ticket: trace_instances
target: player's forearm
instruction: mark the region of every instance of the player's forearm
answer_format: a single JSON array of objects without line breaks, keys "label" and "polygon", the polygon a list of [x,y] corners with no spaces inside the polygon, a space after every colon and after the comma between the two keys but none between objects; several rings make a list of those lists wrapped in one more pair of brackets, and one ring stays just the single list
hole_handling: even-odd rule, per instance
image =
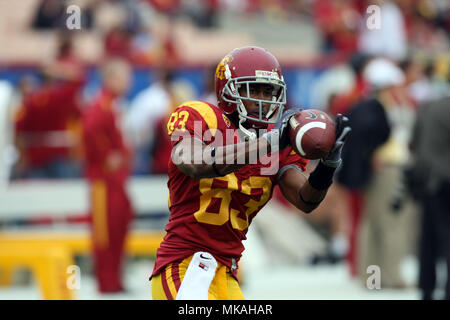
[{"label": "player's forearm", "polygon": [[[270,152],[270,146],[265,138],[261,138],[254,141],[246,142],[230,145],[214,147],[204,145],[196,150],[189,152],[178,150],[182,154],[180,163],[176,166],[184,173],[195,179],[208,178],[224,176],[241,168],[248,164],[253,162]],[[175,160],[173,155],[172,159]]]},{"label": "player's forearm", "polygon": [[301,209],[304,213],[309,213],[319,206],[322,201],[325,197],[329,187],[331,186],[336,168],[327,166],[320,162],[315,169],[310,175],[308,179],[298,191]]},{"label": "player's forearm", "polygon": [[325,197],[328,190],[328,188],[324,190],[318,190],[312,187],[308,181],[306,181],[298,193],[298,201],[296,205],[297,208],[306,213],[310,213],[317,208]]},{"label": "player's forearm", "polygon": [[215,176],[219,175],[223,176],[235,171],[250,163],[256,162],[256,160],[270,152],[270,146],[265,138],[261,138],[254,141],[246,142],[220,147],[216,147],[215,152],[215,161],[209,166],[213,171]]}]

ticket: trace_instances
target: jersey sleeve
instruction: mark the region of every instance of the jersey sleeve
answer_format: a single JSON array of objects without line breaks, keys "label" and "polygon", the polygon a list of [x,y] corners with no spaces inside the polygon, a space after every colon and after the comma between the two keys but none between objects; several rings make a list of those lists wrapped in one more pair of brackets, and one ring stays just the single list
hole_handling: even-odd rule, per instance
[{"label": "jersey sleeve", "polygon": [[305,171],[308,163],[308,160],[300,156],[290,147],[289,147],[284,150],[281,153],[279,170],[277,178],[277,181],[285,171],[290,168],[294,166],[299,168],[301,171]]},{"label": "jersey sleeve", "polygon": [[167,132],[170,138],[171,144],[172,147],[183,138],[188,136],[197,138],[207,144],[212,141],[217,128],[217,116],[213,109],[206,103],[198,101],[191,101],[183,104],[174,110],[174,112],[169,116],[167,124]]}]

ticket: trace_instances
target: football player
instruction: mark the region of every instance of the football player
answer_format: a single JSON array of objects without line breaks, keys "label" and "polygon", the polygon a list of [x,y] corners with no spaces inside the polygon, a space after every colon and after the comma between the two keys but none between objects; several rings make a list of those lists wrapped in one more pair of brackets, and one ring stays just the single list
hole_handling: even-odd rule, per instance
[{"label": "football player", "polygon": [[[333,175],[341,160],[340,156],[346,135],[350,130],[345,117],[336,118],[336,141],[333,149],[318,165],[308,178],[303,172],[308,162],[293,151],[289,144],[288,121],[299,109],[284,110],[286,99],[286,86],[279,63],[271,53],[259,47],[248,46],[235,49],[225,56],[216,69],[215,80],[218,106],[196,100],[184,103],[170,116],[167,127],[172,143],[172,157],[169,161],[168,181],[170,218],[166,228],[166,234],[158,250],[154,268],[151,278],[153,299],[176,299],[181,286],[184,291],[182,296],[194,299],[203,295],[197,295],[196,291],[206,290],[208,299],[244,299],[237,280],[238,262],[244,249],[242,242],[253,218],[271,198],[274,187],[278,184],[285,198],[302,212],[309,213],[320,204],[332,182]],[[199,272],[208,271],[208,260],[215,260],[211,277],[206,281]],[[230,129],[238,133],[231,142],[227,133]],[[269,170],[273,163],[276,162],[275,170]],[[268,157],[272,157],[272,163],[267,162]],[[195,284],[189,287],[186,283]]]}]

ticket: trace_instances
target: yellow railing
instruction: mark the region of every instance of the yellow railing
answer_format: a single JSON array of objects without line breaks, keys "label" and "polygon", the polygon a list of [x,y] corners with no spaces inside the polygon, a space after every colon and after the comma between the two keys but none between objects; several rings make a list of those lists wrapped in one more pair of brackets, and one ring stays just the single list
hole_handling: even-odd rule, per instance
[{"label": "yellow railing", "polygon": [[[18,232],[0,232],[0,286],[10,286],[13,273],[17,268],[28,268],[36,279],[44,299],[75,299],[74,291],[68,288],[67,282],[70,275],[67,271],[69,266],[74,264],[74,255],[87,255],[91,253],[91,241],[89,232],[64,233],[58,232],[48,232],[44,233],[36,232],[22,231]],[[133,231],[128,235],[125,246],[126,255],[137,256],[154,256],[164,235],[163,231]]]}]

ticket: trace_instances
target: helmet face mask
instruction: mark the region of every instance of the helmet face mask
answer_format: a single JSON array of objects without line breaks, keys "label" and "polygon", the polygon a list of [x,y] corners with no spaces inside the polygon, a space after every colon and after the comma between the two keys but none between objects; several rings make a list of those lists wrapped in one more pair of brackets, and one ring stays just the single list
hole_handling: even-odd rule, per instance
[{"label": "helmet face mask", "polygon": [[[223,58],[217,67],[215,76],[216,84],[216,94],[219,102],[218,106],[228,115],[237,111],[240,119],[240,126],[242,130],[244,125],[248,128],[267,128],[268,125],[276,123],[283,111],[286,100],[286,86],[281,72],[281,68],[276,58],[269,52],[263,48],[249,46],[235,49]],[[252,95],[251,92],[256,86],[265,86],[264,92],[263,96],[259,95]],[[272,87],[272,92],[271,97],[267,93],[267,87]]]},{"label": "helmet face mask", "polygon": [[[286,102],[286,86],[283,80],[278,79],[275,77],[237,77],[228,80],[222,92],[222,99],[227,102],[232,104],[236,104],[236,109],[240,117],[246,120],[250,120],[250,123],[254,124],[258,124],[265,127],[270,124],[275,124],[280,117]],[[253,85],[268,85],[268,84],[272,86],[272,99],[268,100],[253,98],[250,92],[250,87]],[[257,116],[249,114],[245,104],[248,101],[253,101],[259,106],[259,112]],[[263,105],[269,105],[268,111],[265,112]],[[240,94],[241,88],[246,92],[245,96]]]}]

